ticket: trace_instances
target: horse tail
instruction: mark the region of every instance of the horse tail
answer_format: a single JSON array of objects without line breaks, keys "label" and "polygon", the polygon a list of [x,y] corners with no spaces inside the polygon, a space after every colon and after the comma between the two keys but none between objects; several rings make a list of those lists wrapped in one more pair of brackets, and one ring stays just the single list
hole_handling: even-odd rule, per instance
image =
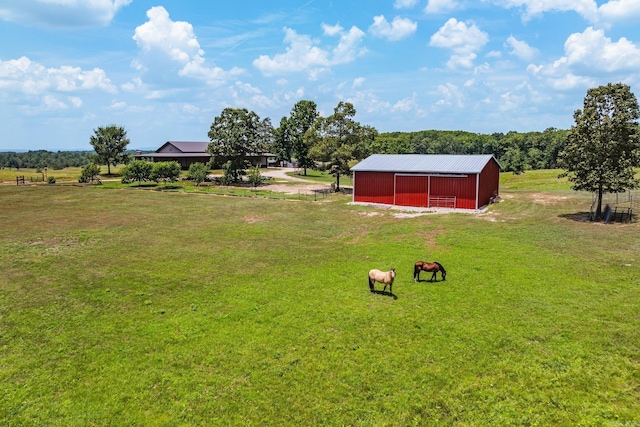
[{"label": "horse tail", "polygon": [[414,266],[414,279],[419,271],[419,268],[417,262]]},{"label": "horse tail", "polygon": [[374,289],[374,282],[369,274],[368,279],[368,283],[371,291],[375,290]]}]

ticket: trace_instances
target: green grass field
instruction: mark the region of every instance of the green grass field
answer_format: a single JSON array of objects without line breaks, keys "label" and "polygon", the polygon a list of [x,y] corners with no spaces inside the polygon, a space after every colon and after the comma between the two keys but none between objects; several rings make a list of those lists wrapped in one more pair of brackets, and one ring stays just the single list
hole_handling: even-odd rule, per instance
[{"label": "green grass field", "polygon": [[[604,224],[584,221],[591,197],[570,191],[567,182],[558,182],[556,170],[502,176],[501,201],[480,215],[450,214],[401,217],[397,211],[349,205],[350,196],[336,195],[320,202],[215,196],[211,194],[54,185],[0,186],[0,425],[61,426],[291,425],[630,426],[640,424],[640,223]],[[416,260],[439,261],[447,268],[447,281],[413,283],[411,271]],[[395,267],[398,272],[392,295],[368,292],[367,271]]]}]

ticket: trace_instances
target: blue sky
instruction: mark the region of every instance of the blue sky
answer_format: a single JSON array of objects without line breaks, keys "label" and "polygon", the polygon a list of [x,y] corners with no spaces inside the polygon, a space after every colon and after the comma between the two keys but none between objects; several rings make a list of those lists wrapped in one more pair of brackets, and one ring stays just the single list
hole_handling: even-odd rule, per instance
[{"label": "blue sky", "polygon": [[131,142],[128,148],[156,148],[168,140],[206,141],[211,122],[226,107],[244,107],[277,125],[299,99],[315,100],[322,115],[329,116],[340,100],[354,103],[357,120],[382,132],[434,129],[471,131],[480,133],[541,131],[549,127],[569,129],[589,87],[624,81],[640,96],[640,0],[289,0],[181,1],[173,0],[0,0],[0,150],[90,150],[89,139],[96,127],[114,124],[126,127]]}]

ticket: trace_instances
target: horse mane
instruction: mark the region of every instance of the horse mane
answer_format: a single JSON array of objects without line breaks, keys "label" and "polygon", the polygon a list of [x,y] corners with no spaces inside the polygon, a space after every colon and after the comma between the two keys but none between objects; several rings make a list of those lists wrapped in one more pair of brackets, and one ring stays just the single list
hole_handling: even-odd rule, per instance
[{"label": "horse mane", "polygon": [[443,264],[438,263],[440,262],[434,261],[435,264],[438,265],[439,268],[445,273],[446,273],[446,271],[442,265]]}]

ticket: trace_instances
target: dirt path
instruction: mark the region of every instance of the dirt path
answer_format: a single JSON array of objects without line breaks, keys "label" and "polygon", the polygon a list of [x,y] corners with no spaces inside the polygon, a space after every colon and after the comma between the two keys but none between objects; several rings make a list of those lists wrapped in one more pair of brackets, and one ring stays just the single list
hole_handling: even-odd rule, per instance
[{"label": "dirt path", "polygon": [[280,168],[271,170],[261,171],[261,175],[274,178],[275,183],[270,183],[261,187],[263,189],[278,192],[283,192],[292,194],[296,194],[300,192],[315,192],[329,189],[331,184],[321,183],[312,183],[308,180],[287,175],[287,173],[293,172],[296,170],[292,168]]}]

